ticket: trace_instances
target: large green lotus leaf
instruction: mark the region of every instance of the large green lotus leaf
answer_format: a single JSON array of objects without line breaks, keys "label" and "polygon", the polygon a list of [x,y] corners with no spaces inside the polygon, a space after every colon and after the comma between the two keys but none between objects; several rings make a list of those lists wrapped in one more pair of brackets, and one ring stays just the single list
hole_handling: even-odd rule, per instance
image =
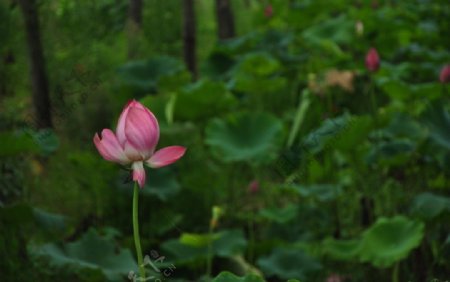
[{"label": "large green lotus leaf", "polygon": [[450,212],[450,199],[447,197],[441,196],[426,192],[421,194],[417,195],[413,201],[411,209],[411,214],[423,219],[431,219],[436,217],[443,213]]},{"label": "large green lotus leaf", "polygon": [[433,103],[428,109],[425,114],[423,118],[425,123],[430,131],[430,136],[433,141],[447,150],[450,150],[450,115],[448,111],[444,108],[444,103]]},{"label": "large green lotus leaf", "polygon": [[184,69],[183,65],[176,59],[169,57],[162,56],[146,60],[129,62],[118,69],[118,73],[125,86],[129,87],[137,95],[142,95],[156,92],[158,84],[158,80],[163,77],[175,75],[178,73],[182,73]]},{"label": "large green lotus leaf", "polygon": [[241,230],[226,230],[214,234],[210,236],[207,234],[201,234],[185,233],[177,240],[171,240],[163,243],[163,249],[172,255],[180,263],[192,261],[198,259],[203,259],[207,257],[208,245],[210,239],[212,239],[212,250],[213,254],[222,257],[232,257],[243,252],[247,244],[244,234]]},{"label": "large green lotus leaf", "polygon": [[214,119],[208,123],[206,130],[206,138],[205,142],[210,146],[213,152],[217,157],[226,162],[247,161],[257,163],[267,163],[276,158],[278,151],[282,145],[283,135],[283,126],[281,121],[277,118],[267,113],[253,112],[255,113],[244,112],[227,116],[225,119]]},{"label": "large green lotus leaf", "polygon": [[182,89],[176,99],[175,116],[176,119],[185,119],[190,120],[203,119],[208,117],[215,116],[228,109],[237,103],[237,101],[226,88],[223,82],[216,82],[208,80],[202,80],[183,89]]},{"label": "large green lotus leaf", "polygon": [[78,241],[62,245],[58,245],[53,243],[46,244],[34,250],[35,254],[48,257],[53,265],[64,267],[70,266],[80,269],[86,268],[91,269],[100,269],[108,281],[122,281],[130,271],[136,271],[137,266],[129,249],[118,249],[115,243],[111,240],[106,239],[100,236],[94,229],[90,229],[87,233],[82,236]]},{"label": "large green lotus leaf", "polygon": [[351,260],[357,257],[360,247],[360,240],[337,240],[329,238],[323,241],[322,245],[322,249],[323,253],[329,256],[334,259],[341,260]]},{"label": "large green lotus leaf", "polygon": [[263,272],[268,276],[276,276],[282,279],[289,279],[293,278],[306,281],[309,276],[322,268],[321,264],[314,258],[309,256],[300,250],[292,249],[288,249],[276,248],[269,256],[260,258],[257,263]]},{"label": "large green lotus leaf", "polygon": [[295,205],[288,205],[282,208],[267,208],[260,210],[259,215],[264,218],[278,223],[283,224],[288,222],[292,220],[297,216],[298,212],[298,207]]},{"label": "large green lotus leaf", "polygon": [[325,120],[321,125],[321,126],[309,133],[304,139],[302,144],[305,150],[313,154],[320,152],[328,143],[332,146],[333,142],[334,142],[340,138],[344,138],[341,135],[344,131],[351,127],[351,117],[347,115],[343,115],[338,117],[330,119]]},{"label": "large green lotus leaf", "polygon": [[391,218],[380,218],[368,229],[363,233],[359,254],[361,262],[369,262],[377,267],[390,267],[395,263],[407,257],[411,250],[419,246],[424,235],[424,224],[421,222],[411,220],[403,216],[398,216]]},{"label": "large green lotus leaf", "polygon": [[226,272],[221,272],[218,276],[213,279],[212,282],[264,282],[265,280],[259,276],[251,274],[249,274],[244,277],[239,277],[229,272],[224,271]]}]

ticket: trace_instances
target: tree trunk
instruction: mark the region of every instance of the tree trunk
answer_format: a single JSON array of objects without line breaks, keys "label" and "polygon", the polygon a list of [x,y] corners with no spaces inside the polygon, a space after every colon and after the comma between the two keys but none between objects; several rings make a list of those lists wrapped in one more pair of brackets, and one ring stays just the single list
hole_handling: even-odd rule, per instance
[{"label": "tree trunk", "polygon": [[139,27],[141,27],[142,23],[142,11],[143,5],[142,0],[130,0],[129,15],[129,19],[135,24]]},{"label": "tree trunk", "polygon": [[196,50],[196,22],[195,13],[194,0],[183,0],[183,32],[184,54],[184,60],[186,65],[188,69],[191,73],[194,81],[197,77],[197,73]]},{"label": "tree trunk", "polygon": [[40,35],[40,31],[37,5],[35,0],[20,0],[18,1],[22,11],[25,25],[30,64],[32,88],[32,96],[36,119],[35,118],[37,128],[53,128],[51,113],[51,108],[49,95],[48,82],[45,66],[45,60],[44,58]]},{"label": "tree trunk", "polygon": [[360,199],[361,215],[361,223],[363,227],[367,227],[371,225],[374,221],[374,213],[375,203],[373,199],[369,197],[364,196]]},{"label": "tree trunk", "polygon": [[129,0],[129,9],[127,29],[128,43],[128,59],[134,59],[137,55],[138,51],[139,39],[139,35],[142,25],[142,18],[143,4],[142,0]]},{"label": "tree trunk", "polygon": [[218,35],[219,39],[227,39],[235,37],[235,32],[234,19],[231,7],[230,0],[216,0],[216,11]]}]

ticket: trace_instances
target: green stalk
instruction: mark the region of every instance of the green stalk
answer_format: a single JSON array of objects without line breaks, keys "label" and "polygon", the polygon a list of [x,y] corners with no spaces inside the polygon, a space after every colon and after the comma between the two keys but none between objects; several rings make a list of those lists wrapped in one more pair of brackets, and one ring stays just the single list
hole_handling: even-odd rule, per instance
[{"label": "green stalk", "polygon": [[375,125],[376,129],[378,125],[378,118],[377,103],[374,88],[373,78],[371,77],[370,76],[369,88],[368,90],[371,102],[372,112],[374,120]]},{"label": "green stalk", "polygon": [[139,232],[138,213],[138,202],[139,188],[137,183],[136,181],[134,185],[133,204],[133,229],[135,246],[137,255],[137,259],[139,267],[139,270],[141,278],[145,281],[145,269],[143,263],[143,259],[140,240]]},{"label": "green stalk", "polygon": [[288,140],[287,145],[288,149],[292,146],[301,126],[304,120],[307,111],[311,102],[309,96],[310,96],[308,90],[303,90],[302,94],[296,113],[292,127],[290,131]]},{"label": "green stalk", "polygon": [[399,282],[399,266],[400,262],[396,262],[398,263],[395,263],[392,273],[392,282]]},{"label": "green stalk", "polygon": [[213,232],[213,228],[212,224],[210,224],[208,236],[209,236],[208,240],[207,261],[207,271],[206,275],[207,277],[207,281],[211,281],[212,269],[212,261],[213,257],[212,250]]}]

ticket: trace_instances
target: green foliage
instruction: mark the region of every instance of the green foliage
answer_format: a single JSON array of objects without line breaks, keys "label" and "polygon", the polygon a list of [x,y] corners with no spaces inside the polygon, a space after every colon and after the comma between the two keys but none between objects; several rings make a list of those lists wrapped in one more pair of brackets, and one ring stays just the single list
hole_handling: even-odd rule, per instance
[{"label": "green foliage", "polygon": [[[135,26],[129,21],[129,2],[110,0],[89,1],[37,1],[41,38],[49,84],[54,129],[36,129],[34,120],[36,100],[31,95],[30,67],[23,15],[17,1],[0,2],[0,113],[0,273],[2,281],[125,281],[130,270],[136,272],[131,221],[132,186],[129,166],[122,167],[103,160],[92,143],[93,134],[105,128],[113,129],[126,100],[137,99],[154,112],[161,128],[158,149],[170,145],[187,146],[187,154],[170,168],[146,169],[147,183],[139,192],[140,232],[144,251],[161,270],[152,274],[164,281],[283,281],[294,278],[304,281],[350,280],[361,281],[412,281],[445,280],[450,264],[450,238],[448,234],[450,177],[449,86],[439,81],[440,70],[450,59],[448,1],[384,1],[312,0],[230,1],[236,33],[235,37],[218,41],[215,1],[195,1],[197,81],[183,65],[183,6],[177,1],[143,0],[142,24]],[[365,69],[365,54],[373,46],[380,55],[380,69],[373,73]],[[215,205],[226,211],[218,218],[210,214]],[[211,272],[204,265],[211,259]]]},{"label": "green foliage", "polygon": [[51,263],[68,269],[74,269],[76,270],[86,268],[93,271],[100,271],[108,281],[121,281],[127,275],[129,271],[136,270],[137,266],[130,251],[126,249],[117,249],[113,241],[109,239],[103,238],[93,229],[91,229],[77,241],[60,245],[52,243],[38,247],[33,251],[35,255],[49,257]]},{"label": "green foliage", "polygon": [[221,257],[230,258],[243,252],[247,244],[247,242],[242,231],[238,230],[226,230],[211,235],[207,234],[201,234],[183,233],[178,240],[171,240],[164,243],[163,246],[164,250],[170,253],[174,257],[177,263],[184,263],[200,259],[206,259],[208,252],[208,245],[212,243],[212,254]]},{"label": "green foliage", "polygon": [[424,225],[422,222],[409,219],[403,216],[397,216],[392,218],[379,218],[371,227],[364,231],[360,239],[339,241],[339,240],[328,239],[324,241],[322,247],[325,253],[334,259],[343,260],[352,260],[357,258],[362,262],[369,262],[377,267],[383,268],[392,266],[395,263],[407,257],[412,250],[420,245],[424,235]]},{"label": "green foliage", "polygon": [[415,197],[411,207],[411,214],[425,220],[429,220],[434,218],[442,214],[449,213],[450,211],[450,199],[447,197],[437,195],[430,193],[426,192],[420,194]]},{"label": "green foliage", "polygon": [[174,114],[176,119],[187,120],[202,120],[222,113],[237,103],[236,99],[229,92],[226,88],[224,83],[207,80],[202,80],[181,90],[179,95],[177,95],[176,100],[175,112]]},{"label": "green foliage", "polygon": [[264,281],[261,277],[254,275],[247,275],[244,277],[239,277],[229,272],[221,272],[217,277],[212,280],[214,282],[264,282]]},{"label": "green foliage", "polygon": [[375,224],[363,233],[360,254],[361,261],[366,262],[370,262],[376,266],[383,267],[393,266],[392,264],[406,257],[410,251],[420,245],[424,235],[424,224],[420,222],[410,220],[406,217],[398,216],[390,219],[384,218],[379,218]]},{"label": "green foliage", "polygon": [[210,121],[206,129],[206,138],[205,142],[210,146],[214,154],[220,159],[226,162],[245,161],[251,162],[256,164],[261,163],[267,163],[273,160],[276,156],[276,154],[280,147],[282,139],[282,123],[275,117],[267,113],[249,112],[243,112],[227,116],[225,119],[214,119]]},{"label": "green foliage", "polygon": [[138,61],[130,62],[119,68],[118,73],[125,87],[129,88],[133,95],[142,96],[146,94],[157,92],[159,79],[168,79],[182,74],[184,67],[178,60],[170,57],[158,57],[145,61]]},{"label": "green foliage", "polygon": [[260,266],[264,273],[270,276],[276,276],[282,279],[289,279],[293,277],[303,280],[307,277],[312,273],[319,271],[322,267],[320,263],[314,258],[309,256],[300,250],[290,249],[284,249],[276,248],[270,256],[260,258],[258,261],[258,265]]}]

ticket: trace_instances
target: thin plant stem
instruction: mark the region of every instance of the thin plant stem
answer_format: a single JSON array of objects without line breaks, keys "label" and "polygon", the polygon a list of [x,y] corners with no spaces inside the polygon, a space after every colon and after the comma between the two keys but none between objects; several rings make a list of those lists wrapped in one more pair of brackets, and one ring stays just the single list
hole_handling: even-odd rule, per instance
[{"label": "thin plant stem", "polygon": [[395,263],[392,273],[392,282],[399,282],[399,266],[400,262],[396,262],[398,263]]},{"label": "thin plant stem", "polygon": [[377,106],[376,95],[374,89],[374,84],[373,79],[371,76],[370,78],[368,92],[369,96],[370,96],[372,112],[374,120],[375,127],[379,126],[378,125],[378,115]]},{"label": "thin plant stem", "polygon": [[145,281],[145,270],[143,262],[143,258],[141,246],[139,233],[138,212],[138,202],[139,188],[137,183],[136,181],[134,185],[133,204],[133,210],[132,214],[133,220],[133,227],[134,239],[137,257],[138,264],[139,266],[139,270],[141,278]]},{"label": "thin plant stem", "polygon": [[207,263],[207,272],[206,270],[207,281],[211,281],[212,269],[212,261],[213,257],[212,250],[213,232],[214,226],[213,228],[213,224],[210,224],[208,236],[209,236],[208,240]]},{"label": "thin plant stem", "polygon": [[250,242],[248,250],[248,260],[251,264],[253,262],[254,256],[255,238],[255,234],[254,227],[255,229],[254,218],[254,214],[253,210],[251,211],[250,212],[250,217],[248,223],[249,232],[249,236]]}]

